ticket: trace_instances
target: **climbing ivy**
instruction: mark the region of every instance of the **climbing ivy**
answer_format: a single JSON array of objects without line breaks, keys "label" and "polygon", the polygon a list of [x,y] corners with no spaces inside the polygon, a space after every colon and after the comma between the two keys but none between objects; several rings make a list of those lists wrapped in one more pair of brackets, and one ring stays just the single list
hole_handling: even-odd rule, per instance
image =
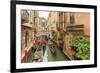
[{"label": "climbing ivy", "polygon": [[82,36],[78,36],[74,38],[73,41],[73,46],[76,51],[75,57],[78,59],[84,60],[89,59],[90,55],[90,43],[89,38],[86,38]]}]

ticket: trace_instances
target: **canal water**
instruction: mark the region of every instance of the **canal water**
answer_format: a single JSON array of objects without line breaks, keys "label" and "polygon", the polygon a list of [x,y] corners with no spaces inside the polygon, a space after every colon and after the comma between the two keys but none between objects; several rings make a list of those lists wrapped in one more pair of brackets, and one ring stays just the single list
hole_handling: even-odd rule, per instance
[{"label": "canal water", "polygon": [[[68,61],[69,60],[65,55],[61,49],[62,48],[56,48],[58,47],[53,48],[49,48],[48,46],[48,52],[47,50],[48,54],[48,61]],[[53,51],[49,49],[54,49],[54,52],[51,52]]]},{"label": "canal water", "polygon": [[[46,62],[59,61],[68,61],[69,60],[65,54],[63,52],[61,48],[56,48],[58,47],[50,48],[47,44],[46,49],[44,53],[44,56],[42,56],[43,60],[42,58],[42,62]],[[32,50],[31,49],[28,53],[28,60],[26,60],[30,63],[33,62],[33,58],[34,54]],[[41,51],[42,51],[42,50],[41,49]]]}]

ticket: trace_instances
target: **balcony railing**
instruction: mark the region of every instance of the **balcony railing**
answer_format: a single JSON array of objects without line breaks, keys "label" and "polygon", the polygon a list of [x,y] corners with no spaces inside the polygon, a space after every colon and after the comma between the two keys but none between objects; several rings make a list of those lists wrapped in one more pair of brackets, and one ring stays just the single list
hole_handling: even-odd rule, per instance
[{"label": "balcony railing", "polygon": [[59,30],[64,30],[65,32],[69,32],[75,35],[84,35],[84,27],[85,29],[84,24],[71,24],[68,22],[56,22],[56,28]]},{"label": "balcony railing", "polygon": [[66,30],[66,32],[69,32],[73,34],[74,35],[84,35],[84,24],[74,24],[72,25],[67,25]]}]

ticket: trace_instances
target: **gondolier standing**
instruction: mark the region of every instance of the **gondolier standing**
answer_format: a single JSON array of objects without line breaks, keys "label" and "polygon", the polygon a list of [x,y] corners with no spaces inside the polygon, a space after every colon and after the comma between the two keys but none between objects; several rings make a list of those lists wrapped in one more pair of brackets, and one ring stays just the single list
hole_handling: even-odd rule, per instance
[{"label": "gondolier standing", "polygon": [[43,52],[43,57],[46,49],[46,37],[44,35],[41,42],[41,44]]}]

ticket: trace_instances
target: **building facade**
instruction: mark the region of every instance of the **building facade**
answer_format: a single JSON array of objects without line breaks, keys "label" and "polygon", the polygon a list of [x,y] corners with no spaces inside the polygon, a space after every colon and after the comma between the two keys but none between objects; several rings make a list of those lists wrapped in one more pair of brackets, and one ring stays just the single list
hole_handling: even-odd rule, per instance
[{"label": "building facade", "polygon": [[28,10],[21,10],[21,47],[22,55],[25,48],[30,49],[27,47],[29,47],[32,41],[37,30],[37,28],[36,28],[38,24],[38,17],[39,19],[38,11]]},{"label": "building facade", "polygon": [[52,38],[52,34],[53,30],[55,32],[57,32],[57,27],[59,19],[58,21],[59,17],[58,16],[58,12],[50,12],[47,20],[47,30],[49,33],[51,38]]},{"label": "building facade", "polygon": [[72,60],[73,60],[75,55],[75,51],[72,51],[71,48],[72,42],[73,40],[72,39],[76,36],[84,36],[89,38],[90,36],[90,14],[88,13],[76,13],[70,12],[68,16],[68,19],[70,20],[67,20],[68,22],[66,29],[66,33],[63,39],[64,39],[63,51],[66,56],[67,54],[67,58],[68,57]]},{"label": "building facade", "polygon": [[[68,58],[72,60],[73,59],[75,58],[73,56],[75,53],[71,51],[72,39],[76,36],[84,36],[88,37],[86,36],[90,37],[90,15],[89,13],[85,13],[71,12],[50,12],[48,18],[47,23],[47,27],[49,28],[47,28],[49,33],[51,36],[52,38],[53,33],[52,35],[52,31],[56,32],[57,34],[58,35],[61,33],[61,36],[64,36],[62,37],[63,45],[63,50],[62,50],[67,57],[70,57]],[[58,36],[56,37],[58,40]]]},{"label": "building facade", "polygon": [[38,27],[37,25],[38,30],[37,34],[39,35],[43,35],[46,31],[46,19],[43,17],[39,17],[39,22]]}]

